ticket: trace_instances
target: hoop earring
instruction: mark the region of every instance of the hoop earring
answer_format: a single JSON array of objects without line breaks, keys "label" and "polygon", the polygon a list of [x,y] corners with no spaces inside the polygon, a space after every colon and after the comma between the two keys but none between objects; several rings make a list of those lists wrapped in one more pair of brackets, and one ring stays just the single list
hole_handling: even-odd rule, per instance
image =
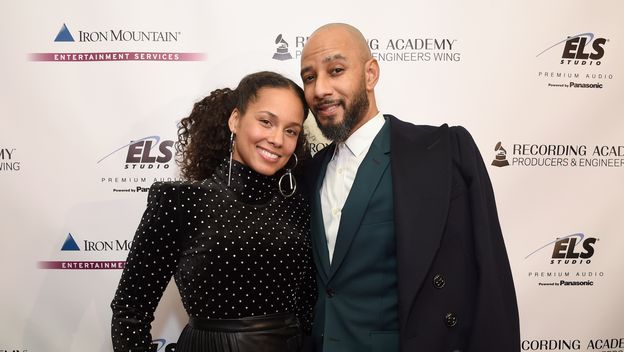
[{"label": "hoop earring", "polygon": [[[293,152],[294,160],[294,164],[291,168],[285,167],[286,171],[280,178],[278,181],[278,188],[281,194],[286,198],[291,196],[295,194],[296,188],[296,181],[292,174],[292,169],[293,169],[297,166],[298,162],[297,156]],[[290,188],[290,192],[288,193],[285,192],[282,187],[282,181],[286,176],[288,177]]]},{"label": "hoop earring", "polygon": [[232,159],[234,143],[234,136],[235,136],[233,132],[231,132],[230,140],[230,144],[229,150],[230,148],[229,159],[229,166],[228,175],[227,186],[229,187],[231,183],[232,163]]}]

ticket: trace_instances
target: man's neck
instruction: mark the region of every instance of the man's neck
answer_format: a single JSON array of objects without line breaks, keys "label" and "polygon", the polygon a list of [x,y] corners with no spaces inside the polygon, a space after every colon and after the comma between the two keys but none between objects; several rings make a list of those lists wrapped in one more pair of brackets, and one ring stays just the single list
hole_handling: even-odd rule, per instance
[{"label": "man's neck", "polygon": [[349,134],[347,138],[348,139],[355,132],[361,127],[373,118],[378,114],[379,114],[379,111],[376,106],[370,108],[364,118],[361,119],[358,123],[354,125]]}]

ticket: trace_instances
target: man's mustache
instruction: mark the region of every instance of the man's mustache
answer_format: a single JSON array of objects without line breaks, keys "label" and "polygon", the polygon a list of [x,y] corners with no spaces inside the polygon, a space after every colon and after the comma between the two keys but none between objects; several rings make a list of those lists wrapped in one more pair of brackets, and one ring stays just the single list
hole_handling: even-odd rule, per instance
[{"label": "man's mustache", "polygon": [[344,105],[344,101],[341,99],[323,99],[315,104],[314,107],[318,109],[319,108],[330,105],[335,105],[337,104],[345,106]]}]

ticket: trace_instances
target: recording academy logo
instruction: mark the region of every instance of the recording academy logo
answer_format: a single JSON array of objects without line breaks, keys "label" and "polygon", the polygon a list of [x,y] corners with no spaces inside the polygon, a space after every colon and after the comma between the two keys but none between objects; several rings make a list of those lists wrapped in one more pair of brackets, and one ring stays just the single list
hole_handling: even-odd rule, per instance
[{"label": "recording academy logo", "polygon": [[517,143],[505,144],[508,148],[504,148],[500,140],[496,144],[494,149],[496,153],[493,161],[491,165],[499,167],[509,166],[518,167],[529,167],[533,168],[540,167],[583,168],[596,168],[619,169],[624,168],[624,145],[614,145],[598,144],[594,145],[578,144],[557,144]]},{"label": "recording academy logo", "polygon": [[544,262],[539,266],[548,265],[549,268],[545,270],[533,270],[528,272],[528,277],[538,280],[538,286],[594,286],[597,280],[602,279],[605,275],[604,271],[589,270],[596,251],[596,247],[599,239],[595,237],[590,237],[583,233],[575,233],[562,237],[558,237],[554,240],[543,245],[528,254],[524,259],[529,261],[529,258],[540,258]]},{"label": "recording academy logo", "polygon": [[579,339],[562,338],[552,337],[548,339],[526,339],[522,341],[521,346],[522,351],[557,351],[555,352],[577,350],[603,352],[619,352],[624,350],[624,337],[618,337],[614,336],[610,337],[600,336],[599,338]]},{"label": "recording academy logo", "polygon": [[502,167],[509,166],[509,163],[506,157],[507,154],[500,141],[496,144],[496,145],[494,149],[496,151],[496,155],[491,165],[499,167]]},{"label": "recording academy logo", "polygon": [[13,172],[20,171],[21,167],[21,162],[17,159],[16,148],[9,147],[5,148],[0,148],[0,173],[9,172]]},{"label": "recording academy logo", "polygon": [[614,74],[609,72],[603,66],[603,62],[606,52],[605,48],[608,47],[609,39],[597,36],[595,33],[588,32],[570,36],[558,41],[544,49],[535,56],[540,59],[540,66],[544,65],[542,58],[550,58],[558,62],[558,67],[551,70],[542,70],[538,71],[538,78],[547,80],[547,86],[552,88],[593,89],[604,89],[609,81],[614,80]]},{"label": "recording academy logo", "polygon": [[[32,53],[29,57],[31,61],[70,62],[80,62],[133,61],[201,61],[205,59],[203,53],[162,51],[168,44],[181,42],[182,35],[180,31],[141,30],[124,28],[104,29],[82,29],[72,32],[64,22],[54,38],[54,43],[66,44],[70,43],[77,44],[108,43],[145,43],[158,48],[158,51],[129,51],[81,52],[67,51],[47,53]],[[63,49],[68,47],[64,44]]]},{"label": "recording academy logo", "polygon": [[286,61],[290,60],[294,58],[300,58],[304,45],[308,38],[307,36],[297,35],[288,39],[280,32],[273,41],[274,43],[272,46],[272,59],[280,61]]},{"label": "recording academy logo", "polygon": [[[456,63],[461,61],[462,54],[458,47],[459,40],[445,37],[423,36],[409,34],[392,37],[373,36],[366,39],[372,55],[376,59],[381,62],[445,62]],[[278,48],[272,50],[273,59],[283,61],[293,58],[300,58],[302,53],[303,48],[308,39],[308,35],[295,35],[286,40],[286,35],[279,33],[274,41]]]},{"label": "recording academy logo", "polygon": [[276,51],[273,56],[273,59],[281,61],[289,60],[293,58],[289,51],[289,46],[287,42],[283,39],[282,34],[280,34],[276,37],[275,42],[275,44],[279,46],[276,49]]},{"label": "recording academy logo", "polygon": [[172,140],[162,140],[160,136],[155,135],[145,137],[135,140],[116,148],[111,152],[98,159],[96,163],[105,167],[124,170],[126,174],[113,176],[109,175],[102,175],[100,178],[100,184],[113,184],[112,193],[127,193],[148,192],[151,184],[157,181],[180,181],[180,178],[163,175],[168,172],[174,162],[174,146],[175,142]]},{"label": "recording academy logo", "polygon": [[[129,252],[132,242],[129,240],[110,240],[108,241],[87,239],[82,241],[82,249],[78,243],[70,232],[60,248],[61,252],[87,253],[114,252]],[[125,261],[79,260],[54,260],[52,261],[39,261],[37,266],[41,269],[79,270],[101,270],[124,269]]]}]

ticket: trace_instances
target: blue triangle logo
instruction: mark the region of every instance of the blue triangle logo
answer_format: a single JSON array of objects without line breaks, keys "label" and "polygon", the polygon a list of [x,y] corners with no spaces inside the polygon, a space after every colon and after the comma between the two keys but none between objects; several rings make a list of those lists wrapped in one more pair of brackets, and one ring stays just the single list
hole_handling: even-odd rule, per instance
[{"label": "blue triangle logo", "polygon": [[73,42],[75,41],[72,35],[68,29],[65,23],[64,23],[62,27],[58,33],[54,41],[57,42]]},{"label": "blue triangle logo", "polygon": [[80,249],[71,234],[72,233],[69,233],[61,249],[61,251],[80,251]]}]

